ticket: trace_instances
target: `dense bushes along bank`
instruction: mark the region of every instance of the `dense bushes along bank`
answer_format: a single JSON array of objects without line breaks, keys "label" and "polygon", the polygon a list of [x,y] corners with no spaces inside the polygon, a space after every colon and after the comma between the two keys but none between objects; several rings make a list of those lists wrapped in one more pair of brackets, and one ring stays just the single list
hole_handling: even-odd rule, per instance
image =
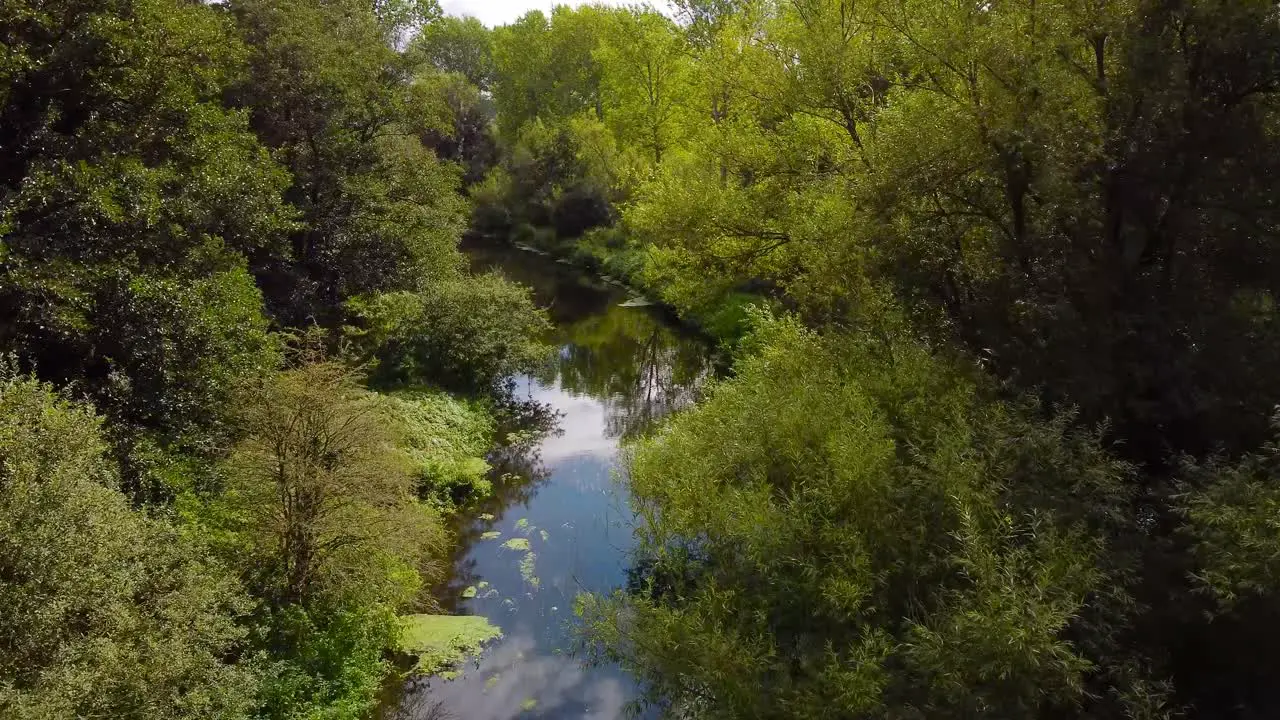
[{"label": "dense bushes along bank", "polygon": [[495,277],[469,277],[456,245],[468,213],[458,164],[434,152],[451,105],[445,76],[400,50],[401,40],[437,18],[435,3],[414,1],[248,0],[209,4],[177,0],[17,1],[0,7],[0,562],[0,717],[355,718],[368,714],[400,638],[398,615],[435,607],[424,588],[443,572],[451,544],[442,517],[485,488],[483,458],[492,444],[502,377],[540,362],[543,319],[524,290]]}]

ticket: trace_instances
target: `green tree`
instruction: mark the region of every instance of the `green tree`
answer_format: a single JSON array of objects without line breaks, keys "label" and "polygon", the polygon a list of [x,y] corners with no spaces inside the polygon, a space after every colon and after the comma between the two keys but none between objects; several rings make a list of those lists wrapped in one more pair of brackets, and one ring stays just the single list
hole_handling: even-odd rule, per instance
[{"label": "green tree", "polygon": [[547,359],[551,351],[540,339],[547,326],[545,315],[534,306],[527,289],[496,275],[486,275],[441,283],[421,293],[389,293],[368,298],[355,298],[347,304],[353,324],[346,329],[361,354],[375,360],[374,382],[387,385],[415,385],[427,378],[443,386],[468,391],[492,390],[511,375],[532,370]]},{"label": "green tree", "polygon": [[398,642],[397,613],[429,600],[419,596],[424,584],[439,578],[445,533],[434,510],[416,500],[415,462],[400,448],[403,431],[380,397],[361,388],[352,369],[337,363],[320,361],[289,370],[253,389],[240,406],[246,438],[236,446],[223,467],[224,487],[216,494],[194,493],[184,497],[182,507],[194,530],[239,572],[259,603],[252,616],[253,646],[263,654],[264,682],[257,700],[269,717],[364,718],[373,707],[389,667],[382,654]]},{"label": "green tree", "polygon": [[491,31],[474,17],[445,16],[424,26],[411,43],[408,52],[421,58],[421,61],[441,72],[462,74],[471,85],[483,90],[489,90],[494,77],[494,64]]},{"label": "green tree", "polygon": [[[252,279],[244,270],[243,254],[273,254],[289,222],[280,195],[288,180],[249,131],[245,115],[222,107],[222,92],[243,68],[244,51],[223,14],[208,6],[170,0],[122,0],[109,2],[7,3],[0,13],[4,47],[0,70],[0,133],[6,137],[0,159],[0,343],[43,377],[86,393],[115,424],[111,431],[121,455],[134,457],[137,443],[205,455],[224,441],[227,391],[238,378],[275,364]],[[145,469],[127,466],[125,482],[135,490]]]},{"label": "green tree", "polygon": [[117,490],[117,471],[102,431],[102,421],[89,406],[68,402],[47,386],[4,369],[0,378],[0,577],[0,716],[30,718],[99,717],[230,718],[247,716],[258,679],[252,665],[229,662],[244,648],[245,632],[234,622],[247,608],[247,599],[231,575],[165,522],[131,509],[127,498]]},{"label": "green tree", "polygon": [[249,111],[255,132],[293,174],[293,185],[284,195],[302,214],[303,226],[291,235],[289,253],[259,259],[253,264],[273,316],[283,324],[336,326],[342,301],[357,294],[407,289],[455,274],[462,264],[455,247],[465,221],[465,204],[459,193],[457,168],[437,160],[414,134],[415,124],[427,120],[412,113],[421,109],[407,80],[413,63],[387,41],[387,25],[368,3],[357,1],[238,0],[228,4],[250,49],[250,72],[231,94],[235,102]]},{"label": "green tree", "polygon": [[689,80],[689,65],[683,36],[677,32],[673,23],[654,9],[620,11],[610,16],[594,56],[601,68],[602,116],[620,142],[645,148],[655,163],[660,163],[666,150],[681,140],[681,126]]},{"label": "green tree", "polygon": [[1070,416],[1043,423],[1025,407],[991,400],[969,371],[933,357],[909,342],[819,338],[789,321],[772,321],[747,341],[753,350],[705,402],[633,448],[627,456],[629,484],[638,503],[641,560],[631,594],[608,601],[588,597],[582,605],[596,641],[651,683],[661,704],[675,714],[725,718],[850,716],[1023,717],[1044,714],[1122,712],[1120,696],[1138,693],[1142,679],[1123,676],[1106,628],[1121,619],[1102,610],[1124,609],[1128,570],[1108,554],[1107,537],[1124,524],[1129,467],[1107,456],[1092,433],[1072,429]]}]

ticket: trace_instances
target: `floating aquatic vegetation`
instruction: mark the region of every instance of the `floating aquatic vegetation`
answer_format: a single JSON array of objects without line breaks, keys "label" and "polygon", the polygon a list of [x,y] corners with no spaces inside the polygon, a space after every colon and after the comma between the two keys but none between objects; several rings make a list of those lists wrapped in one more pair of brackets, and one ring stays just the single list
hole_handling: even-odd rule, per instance
[{"label": "floating aquatic vegetation", "polygon": [[511,550],[527,552],[531,550],[529,540],[525,538],[512,538],[503,543],[503,548]]},{"label": "floating aquatic vegetation", "polygon": [[472,585],[465,588],[462,592],[461,597],[466,598],[475,598],[478,593],[478,589],[476,585]]},{"label": "floating aquatic vegetation", "polygon": [[495,516],[491,513],[483,513],[478,515],[478,519],[483,521],[490,522],[494,520]]},{"label": "floating aquatic vegetation", "polygon": [[501,537],[502,533],[499,531],[487,531],[482,533],[480,537],[481,540],[492,540]]},{"label": "floating aquatic vegetation", "polygon": [[418,614],[400,617],[401,628],[399,650],[408,654],[417,656],[418,660],[413,672],[420,674],[442,674],[445,678],[457,675],[448,670],[480,649],[484,643],[501,636],[501,629],[480,616],[466,616]]},{"label": "floating aquatic vegetation", "polygon": [[525,712],[530,712],[536,709],[538,704],[537,700],[533,698],[526,698],[521,704],[521,710]]},{"label": "floating aquatic vegetation", "polygon": [[549,539],[549,533],[545,530],[539,530],[540,537],[545,544]]},{"label": "floating aquatic vegetation", "polygon": [[519,565],[522,578],[536,591],[540,586],[540,580],[536,575],[535,570],[536,554],[532,552],[528,552],[521,560]]},{"label": "floating aquatic vegetation", "polygon": [[515,526],[516,530],[527,534],[532,528],[532,527],[526,518],[521,518],[516,521]]}]

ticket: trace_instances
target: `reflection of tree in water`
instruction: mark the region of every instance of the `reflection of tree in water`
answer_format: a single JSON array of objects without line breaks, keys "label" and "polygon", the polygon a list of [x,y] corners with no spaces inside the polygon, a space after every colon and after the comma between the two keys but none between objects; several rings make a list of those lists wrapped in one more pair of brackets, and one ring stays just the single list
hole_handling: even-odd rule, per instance
[{"label": "reflection of tree in water", "polygon": [[556,424],[559,417],[546,406],[530,402],[521,402],[508,397],[507,404],[499,408],[500,434],[508,439],[493,450],[487,458],[491,468],[488,476],[493,485],[493,492],[458,513],[454,530],[456,535],[451,562],[452,571],[442,585],[433,590],[433,596],[444,599],[444,610],[457,612],[463,589],[477,581],[474,559],[468,558],[469,551],[481,538],[482,534],[495,526],[508,508],[528,503],[551,475],[542,462],[540,451],[541,442],[548,436],[560,432]]},{"label": "reflection of tree in water", "polygon": [[[704,343],[663,323],[651,313],[643,309],[613,306],[602,313],[589,316],[561,328],[561,350],[556,366],[547,373],[556,375],[562,388],[572,393],[601,399],[606,411],[606,434],[610,437],[629,438],[641,433],[657,419],[692,401],[699,385],[709,372],[710,364]],[[539,378],[548,383],[553,377]]]}]

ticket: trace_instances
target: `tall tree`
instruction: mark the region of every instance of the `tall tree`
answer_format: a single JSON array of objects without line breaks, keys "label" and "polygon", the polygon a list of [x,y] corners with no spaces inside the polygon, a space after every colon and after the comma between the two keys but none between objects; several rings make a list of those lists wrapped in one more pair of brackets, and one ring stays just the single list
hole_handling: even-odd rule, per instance
[{"label": "tall tree", "polygon": [[629,10],[612,14],[594,56],[601,67],[603,116],[620,142],[637,145],[646,149],[656,164],[661,162],[665,151],[681,140],[681,125],[690,78],[686,44],[669,19],[654,10]]},{"label": "tall tree", "polygon": [[484,91],[490,90],[494,75],[494,64],[491,31],[474,17],[445,16],[424,26],[421,31],[411,42],[409,53],[419,56],[423,62],[444,73],[458,73],[465,77],[469,83]]},{"label": "tall tree", "polygon": [[171,0],[125,0],[97,3],[71,1],[6,3],[0,14],[4,46],[0,76],[0,254],[0,343],[48,379],[73,384],[94,399],[116,426],[123,451],[134,456],[139,435],[124,428],[141,428],[163,446],[204,453],[226,439],[226,397],[235,380],[275,363],[259,309],[260,301],[241,254],[274,254],[290,219],[280,195],[288,180],[249,131],[245,114],[224,109],[221,94],[243,69],[244,50],[221,11],[205,5]]},{"label": "tall tree", "polygon": [[411,288],[434,277],[451,276],[461,265],[455,246],[463,224],[465,206],[457,192],[457,170],[437,160],[413,133],[412,94],[407,82],[412,64],[387,41],[388,27],[366,2],[239,0],[229,3],[250,50],[250,73],[232,94],[236,103],[248,109],[255,131],[292,173],[293,183],[285,197],[302,212],[302,226],[290,235],[290,253],[252,259],[273,316],[286,325],[301,326],[313,321],[331,327],[339,321],[341,302],[357,294]]}]

